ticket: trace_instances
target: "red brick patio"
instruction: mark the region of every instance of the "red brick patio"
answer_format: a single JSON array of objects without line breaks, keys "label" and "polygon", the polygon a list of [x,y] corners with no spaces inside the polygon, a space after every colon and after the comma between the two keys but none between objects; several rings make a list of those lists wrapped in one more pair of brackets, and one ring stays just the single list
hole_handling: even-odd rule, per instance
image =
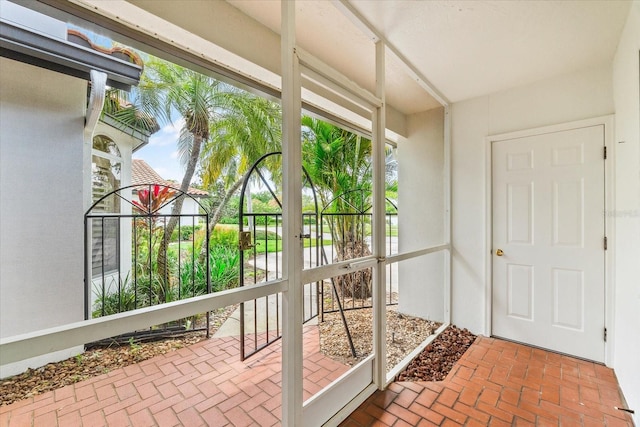
[{"label": "red brick patio", "polygon": [[[251,425],[268,426],[279,425],[281,416],[281,340],[243,362],[239,360],[239,337],[227,337],[205,340],[185,348],[81,382],[0,408],[0,426],[44,426],[82,426],[89,427],[112,426],[247,426]],[[308,398],[347,371],[348,367],[323,356],[319,351],[318,327],[307,325],[304,329],[304,399]]]},{"label": "red brick patio", "polygon": [[[281,406],[281,342],[276,343],[243,363],[239,361],[238,338],[215,338],[85,381],[0,408],[0,426],[227,426],[266,426],[279,425]],[[612,407],[622,406],[618,383],[612,370],[600,365],[501,340],[479,337],[443,382],[393,383],[384,391],[377,391],[344,422],[343,426],[527,426],[633,426],[630,416]],[[347,367],[324,357],[318,350],[317,327],[306,326],[304,338],[305,399],[345,372]]]},{"label": "red brick patio", "polygon": [[633,426],[630,415],[613,408],[623,406],[618,384],[613,370],[601,365],[497,339],[479,337],[443,382],[400,382],[391,384],[385,391],[377,391],[340,425],[346,427],[379,426],[531,426]]}]

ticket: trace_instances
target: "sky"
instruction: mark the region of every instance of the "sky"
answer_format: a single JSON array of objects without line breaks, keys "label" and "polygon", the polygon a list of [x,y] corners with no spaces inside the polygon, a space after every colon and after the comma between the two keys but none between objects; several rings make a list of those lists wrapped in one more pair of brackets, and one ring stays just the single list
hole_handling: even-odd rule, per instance
[{"label": "sky", "polygon": [[[178,152],[177,143],[181,126],[185,122],[180,118],[175,118],[172,123],[164,125],[161,129],[150,137],[149,143],[132,154],[134,159],[141,159],[145,161],[165,180],[174,180],[181,183],[184,173],[184,169],[180,163]],[[69,28],[73,28],[82,32],[88,36],[94,44],[105,47],[110,47],[114,44],[110,38],[96,34],[86,29],[76,26],[72,24],[68,24]],[[146,55],[142,51],[136,50],[140,55]]]},{"label": "sky", "polygon": [[157,132],[151,136],[147,145],[136,151],[133,155],[133,159],[141,159],[145,161],[164,179],[169,180],[175,180],[180,183],[184,175],[184,168],[180,163],[177,144],[183,119],[178,119],[172,123],[166,124]]}]

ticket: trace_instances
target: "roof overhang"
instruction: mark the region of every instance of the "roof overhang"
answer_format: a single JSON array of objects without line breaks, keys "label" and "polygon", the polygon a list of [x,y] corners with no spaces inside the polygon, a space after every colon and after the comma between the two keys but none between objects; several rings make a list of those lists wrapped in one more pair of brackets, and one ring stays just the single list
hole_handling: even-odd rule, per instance
[{"label": "roof overhang", "polygon": [[0,19],[0,56],[12,59],[47,69],[87,80],[90,80],[90,71],[95,70],[107,73],[107,85],[128,91],[132,85],[138,85],[142,72],[142,67],[59,38],[53,37],[4,19]]},{"label": "roof overhang", "polygon": [[131,150],[134,152],[148,144],[149,138],[152,135],[134,127],[125,125],[116,118],[108,114],[103,112],[100,119],[102,122],[110,126],[119,131],[131,136],[134,140],[134,144]]}]

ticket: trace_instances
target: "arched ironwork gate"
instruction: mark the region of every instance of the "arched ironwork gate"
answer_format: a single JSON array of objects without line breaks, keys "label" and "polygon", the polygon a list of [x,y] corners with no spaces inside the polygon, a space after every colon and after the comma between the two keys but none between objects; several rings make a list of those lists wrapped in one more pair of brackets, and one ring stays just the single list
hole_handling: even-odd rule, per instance
[{"label": "arched ironwork gate", "polygon": [[[278,174],[281,169],[281,152],[265,154],[252,167],[247,174],[240,193],[239,215],[240,286],[249,286],[261,282],[282,278],[282,223],[281,180]],[[317,194],[309,174],[303,169],[303,198],[309,199],[303,208],[303,240],[304,268],[309,268],[330,263],[369,255],[371,215],[370,192],[362,190],[353,190],[339,195],[319,211]],[[339,312],[354,358],[356,354],[344,310],[372,307],[371,294],[371,269],[367,269],[321,281],[303,285],[303,319],[305,323],[320,315],[324,318],[325,313]],[[260,298],[240,304],[240,322],[241,360],[247,358],[281,338],[281,293]],[[387,199],[387,234],[391,237],[393,228],[397,234],[397,207]],[[387,304],[396,304],[397,294],[393,285],[393,274],[388,270]],[[269,200],[254,204],[252,191],[258,188],[269,195]],[[325,247],[326,238],[330,239]]]},{"label": "arched ironwork gate", "polygon": [[[280,152],[266,154],[256,161],[247,174],[241,190],[239,208],[240,286],[248,286],[261,282],[282,278],[282,192],[280,175],[282,156]],[[281,307],[282,297],[280,293],[240,304],[241,359],[244,360],[282,337]],[[315,189],[309,176],[303,167],[303,193],[313,200],[303,214],[303,239],[305,263],[310,267],[318,265],[320,258],[318,240],[318,204]],[[319,312],[318,283],[304,285],[304,296],[303,319],[305,323],[317,316]],[[256,188],[270,195],[269,200],[263,201],[255,207],[252,198]]]},{"label": "arched ironwork gate", "polygon": [[[371,234],[372,214],[371,191],[362,189],[354,189],[338,195],[324,206],[320,215],[320,233],[331,235],[332,245],[322,248],[322,265],[371,255]],[[340,311],[372,307],[372,272],[371,268],[333,278],[330,284],[326,283],[320,288],[322,321],[325,314]],[[385,210],[387,256],[397,252],[397,205],[386,197]],[[394,272],[395,265],[387,265],[386,305],[397,305],[397,284]]]},{"label": "arched ironwork gate", "polygon": [[[280,176],[282,154],[277,152],[264,155],[254,164],[247,174],[240,194],[239,218],[240,286],[250,286],[256,283],[279,279],[282,275],[282,186]],[[371,255],[369,250],[372,218],[370,192],[363,190],[353,190],[337,196],[319,211],[317,192],[309,175],[303,167],[303,211],[302,215],[304,268],[309,268],[334,262]],[[356,354],[344,310],[372,307],[371,294],[371,270],[367,269],[318,282],[303,285],[303,319],[305,323],[319,315],[323,318],[326,313],[339,312],[354,358]],[[281,307],[281,293],[260,298],[240,304],[240,356],[243,360],[278,340],[282,336]],[[397,209],[394,203],[387,199],[386,217],[389,252],[393,251],[392,235],[397,232]],[[388,266],[388,277],[387,304],[397,304],[397,298],[391,266]],[[260,203],[252,203],[257,189],[263,194],[268,194],[268,200],[261,196]]]},{"label": "arched ironwork gate", "polygon": [[[203,245],[209,246],[208,211],[197,199],[179,189],[162,184],[150,184],[126,186],[110,192],[96,200],[85,214],[85,319],[104,316],[187,298],[212,292],[209,257],[200,260],[197,254],[195,232],[201,228],[204,232]],[[146,331],[133,331],[124,338],[135,336],[136,340],[150,339],[191,330],[206,329],[209,336],[209,314],[178,320],[169,324],[155,326]],[[171,207],[180,198],[184,201],[189,200],[193,208],[192,213],[171,215]],[[172,236],[166,236],[165,231],[172,221],[176,224]]]}]

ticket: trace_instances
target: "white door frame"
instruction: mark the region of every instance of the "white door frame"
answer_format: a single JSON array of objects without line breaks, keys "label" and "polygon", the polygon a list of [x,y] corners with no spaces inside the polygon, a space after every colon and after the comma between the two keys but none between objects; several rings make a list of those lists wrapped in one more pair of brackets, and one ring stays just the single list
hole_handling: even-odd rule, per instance
[{"label": "white door frame", "polygon": [[605,146],[607,150],[607,158],[605,164],[605,209],[602,214],[605,218],[605,231],[608,238],[608,247],[605,253],[605,327],[607,331],[607,338],[605,344],[605,364],[610,367],[613,363],[614,335],[614,297],[615,293],[614,270],[614,246],[615,216],[610,214],[614,206],[614,192],[615,148],[613,137],[614,114],[588,119],[488,136],[485,140],[485,231],[485,308],[485,332],[488,336],[492,336],[492,305],[493,277],[492,264],[493,260],[492,251],[493,230],[492,193],[492,152],[493,142],[557,132],[598,125],[604,125]]}]

